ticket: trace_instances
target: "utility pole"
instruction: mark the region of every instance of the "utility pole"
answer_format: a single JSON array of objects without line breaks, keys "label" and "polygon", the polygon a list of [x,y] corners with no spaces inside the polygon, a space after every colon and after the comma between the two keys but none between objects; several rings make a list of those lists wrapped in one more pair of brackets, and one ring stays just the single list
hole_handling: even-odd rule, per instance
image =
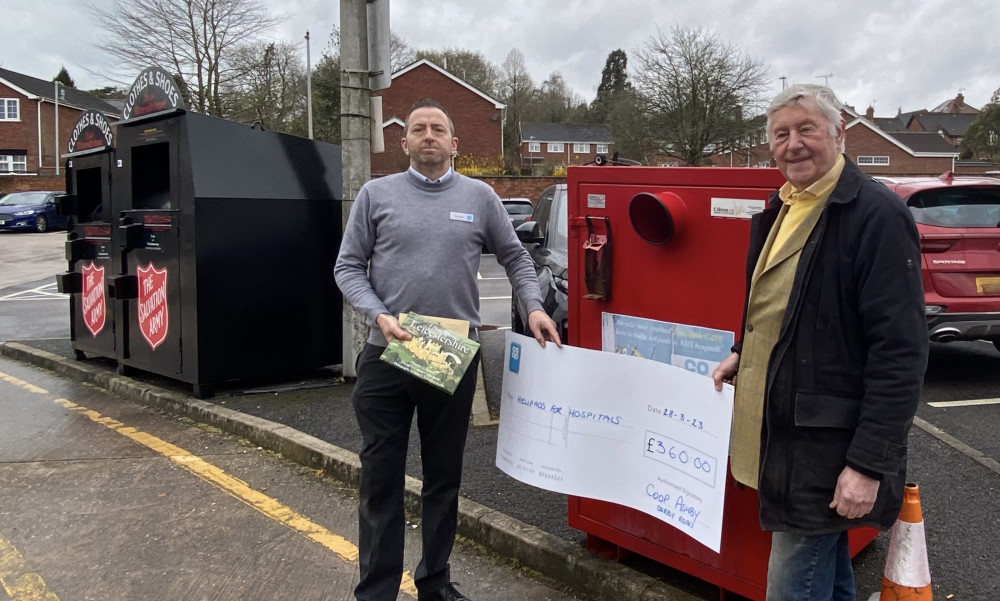
[{"label": "utility pole", "polygon": [[59,117],[58,113],[59,109],[59,86],[60,82],[58,80],[54,80],[54,122],[55,144],[54,152],[55,158],[55,174],[56,176],[60,175],[60,170],[59,159],[60,155],[59,150]]},{"label": "utility pole", "polygon": [[308,29],[305,36],[307,59],[307,111],[308,133],[309,140],[314,138],[313,129],[312,99],[311,82],[311,68],[310,45],[310,37]]},{"label": "utility pole", "polygon": [[[340,40],[341,80],[342,184],[342,218],[345,228],[358,191],[371,177],[370,154],[371,150],[370,97],[367,14],[366,0],[340,0],[341,35]],[[364,317],[344,298],[343,311],[342,375],[346,378],[356,378],[355,361],[367,338],[368,328]]]},{"label": "utility pole", "polygon": [[787,77],[785,76],[780,76],[779,79],[781,80],[782,84],[782,90],[783,92],[786,88],[786,81]]}]

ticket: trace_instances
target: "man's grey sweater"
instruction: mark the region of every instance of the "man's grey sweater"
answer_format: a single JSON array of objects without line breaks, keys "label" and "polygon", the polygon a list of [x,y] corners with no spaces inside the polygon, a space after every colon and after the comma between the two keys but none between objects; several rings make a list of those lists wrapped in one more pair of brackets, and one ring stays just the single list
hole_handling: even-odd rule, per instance
[{"label": "man's grey sweater", "polygon": [[542,300],[535,272],[530,257],[515,235],[503,205],[491,186],[454,172],[442,183],[427,183],[408,171],[369,181],[359,191],[346,226],[334,272],[336,281],[348,301],[365,315],[370,329],[368,342],[382,347],[388,344],[374,320],[383,312],[397,317],[401,311],[470,321],[470,337],[477,339],[475,328],[481,326],[477,276],[483,246],[493,249],[499,263],[505,267],[515,295],[520,298],[527,312],[542,308]]}]

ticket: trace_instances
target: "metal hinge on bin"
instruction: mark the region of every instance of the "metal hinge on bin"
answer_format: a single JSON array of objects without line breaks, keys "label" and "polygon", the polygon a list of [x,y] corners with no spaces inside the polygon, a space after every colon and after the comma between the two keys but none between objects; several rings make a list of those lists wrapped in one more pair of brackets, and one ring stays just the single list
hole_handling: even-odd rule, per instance
[{"label": "metal hinge on bin", "polygon": [[[611,294],[612,238],[610,220],[606,217],[592,217],[585,217],[587,229],[587,238],[584,244],[584,274],[587,291],[583,298],[590,299],[610,300]],[[595,232],[595,223],[603,223],[603,233]]]}]

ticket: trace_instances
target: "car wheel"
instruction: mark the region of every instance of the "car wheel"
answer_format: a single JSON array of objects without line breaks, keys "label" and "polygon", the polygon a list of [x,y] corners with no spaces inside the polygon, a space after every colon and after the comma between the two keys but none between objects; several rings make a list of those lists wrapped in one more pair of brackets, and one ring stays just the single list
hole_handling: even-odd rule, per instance
[{"label": "car wheel", "polygon": [[48,229],[48,223],[46,217],[43,215],[38,215],[36,219],[35,231],[39,233],[45,233]]}]

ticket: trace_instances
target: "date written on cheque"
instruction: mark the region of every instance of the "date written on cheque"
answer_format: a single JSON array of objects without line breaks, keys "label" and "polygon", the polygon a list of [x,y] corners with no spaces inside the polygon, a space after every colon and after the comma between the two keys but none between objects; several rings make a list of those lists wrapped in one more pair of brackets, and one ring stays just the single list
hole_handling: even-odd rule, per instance
[{"label": "date written on cheque", "polygon": [[659,415],[665,418],[675,420],[689,425],[700,430],[705,428],[702,420],[694,416],[669,408],[662,408],[651,405],[647,405],[647,410],[652,413]]},{"label": "date written on cheque", "polygon": [[661,434],[646,429],[644,441],[645,447],[643,451],[645,456],[682,472],[714,488],[716,483],[716,475],[718,467],[717,459],[688,445]]}]

